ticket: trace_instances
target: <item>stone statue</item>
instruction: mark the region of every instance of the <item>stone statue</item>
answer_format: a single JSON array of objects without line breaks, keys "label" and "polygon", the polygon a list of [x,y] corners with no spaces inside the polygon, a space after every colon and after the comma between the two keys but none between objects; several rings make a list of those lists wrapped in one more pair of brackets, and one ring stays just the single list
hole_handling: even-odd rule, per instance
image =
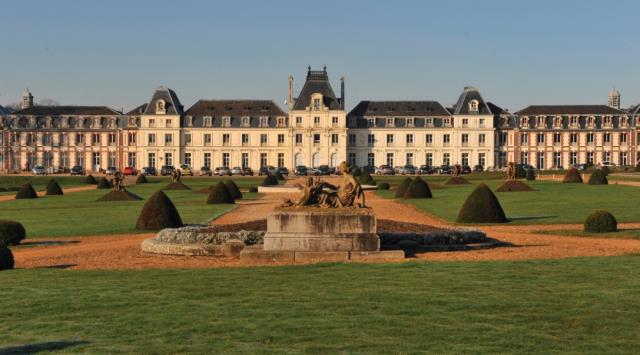
[{"label": "stone statue", "polygon": [[461,167],[459,164],[455,164],[452,169],[452,175],[458,177],[456,176],[460,176],[462,172]]},{"label": "stone statue", "polygon": [[123,173],[118,171],[114,175],[114,176],[112,180],[113,189],[116,191],[123,191],[124,189],[124,181],[125,177]]},{"label": "stone statue", "polygon": [[516,167],[514,162],[509,162],[506,169],[508,180],[515,180],[516,178]]},{"label": "stone statue", "polygon": [[341,174],[343,178],[342,183],[338,186],[333,185],[311,177],[308,178],[304,186],[300,186],[302,191],[298,198],[285,200],[283,207],[301,207],[306,206],[328,208],[366,208],[365,203],[365,195],[360,184],[351,174],[347,173],[347,167],[344,161],[337,167],[337,172]]},{"label": "stone statue", "polygon": [[171,175],[172,179],[172,183],[176,183],[180,182],[181,176],[181,171],[177,169],[176,169],[172,171]]}]

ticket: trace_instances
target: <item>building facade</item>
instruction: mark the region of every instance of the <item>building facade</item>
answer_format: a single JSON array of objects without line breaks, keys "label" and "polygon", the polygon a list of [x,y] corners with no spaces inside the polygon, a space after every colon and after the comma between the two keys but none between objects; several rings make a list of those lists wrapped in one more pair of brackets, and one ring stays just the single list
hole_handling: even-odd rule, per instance
[{"label": "building facade", "polygon": [[2,128],[0,136],[0,170],[4,172],[25,171],[39,164],[54,170],[66,171],[74,165],[81,165],[88,171],[101,171],[110,166],[121,168],[186,164],[197,169],[203,166],[249,167],[255,170],[265,166],[294,167],[300,165],[315,167],[322,165],[336,166],[344,160],[358,166],[447,165],[458,164],[488,168],[502,168],[510,161],[532,165],[540,169],[565,168],[575,164],[598,164],[635,165],[640,155],[638,120],[640,105],[624,110],[620,108],[620,93],[614,89],[608,94],[608,105],[534,105],[513,113],[485,100],[477,88],[466,87],[452,107],[447,107],[436,101],[361,101],[348,114],[345,110],[345,80],[340,78],[340,96],[335,95],[326,68],[313,70],[309,67],[299,95],[294,98],[294,79],[290,76],[286,113],[271,100],[227,100],[201,99],[185,110],[175,91],[163,86],[159,87],[148,102],[126,113],[102,106],[35,106],[32,94],[27,90],[23,94],[17,110],[0,109]]}]

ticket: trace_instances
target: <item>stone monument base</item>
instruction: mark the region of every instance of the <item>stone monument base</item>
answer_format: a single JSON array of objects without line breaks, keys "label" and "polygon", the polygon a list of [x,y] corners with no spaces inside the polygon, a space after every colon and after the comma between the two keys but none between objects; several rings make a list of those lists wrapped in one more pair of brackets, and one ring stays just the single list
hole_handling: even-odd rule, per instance
[{"label": "stone monument base", "polygon": [[401,250],[369,251],[357,251],[349,252],[345,251],[337,252],[323,252],[301,251],[286,251],[264,250],[260,248],[253,248],[249,247],[244,249],[240,252],[240,259],[257,262],[295,262],[304,263],[327,262],[385,261],[395,261],[405,259],[405,252]]}]

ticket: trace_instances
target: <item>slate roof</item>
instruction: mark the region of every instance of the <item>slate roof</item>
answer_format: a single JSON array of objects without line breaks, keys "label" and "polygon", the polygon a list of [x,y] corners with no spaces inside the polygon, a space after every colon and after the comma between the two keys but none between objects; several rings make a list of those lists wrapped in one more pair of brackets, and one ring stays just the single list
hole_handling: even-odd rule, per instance
[{"label": "slate roof", "polygon": [[158,100],[165,100],[165,109],[167,115],[181,115],[185,112],[183,106],[180,102],[176,93],[172,90],[164,86],[159,86],[156,90],[154,94],[146,108],[144,114],[154,115],[155,113],[156,104]]},{"label": "slate roof", "polygon": [[330,109],[337,110],[342,109],[340,99],[337,98],[330,84],[327,72],[326,67],[321,71],[312,71],[309,67],[305,83],[302,88],[299,95],[295,100],[293,110],[303,110],[311,104],[311,95],[315,93],[319,93],[323,95],[323,104]]},{"label": "slate roof", "polygon": [[76,115],[97,116],[106,116],[121,115],[122,113],[105,106],[34,106],[32,107],[23,109],[13,112],[12,115],[22,115],[45,116],[72,116]]},{"label": "slate roof", "polygon": [[271,100],[199,100],[184,113],[188,116],[210,116],[214,117],[231,116],[286,116],[286,113],[281,109]]},{"label": "slate roof", "polygon": [[626,112],[611,107],[606,105],[532,105],[514,113],[517,115],[624,115]]},{"label": "slate roof", "polygon": [[438,101],[362,101],[347,115],[360,117],[369,116],[450,116],[450,114]]},{"label": "slate roof", "polygon": [[[478,89],[473,87],[465,87],[463,92],[460,96],[458,100],[453,109],[452,113],[456,115],[466,115],[473,114],[488,115],[493,114],[482,97]],[[478,100],[478,112],[469,112],[469,102],[473,100]]]},{"label": "slate roof", "polygon": [[144,113],[145,112],[148,105],[149,104],[145,103],[137,107],[126,113],[126,115],[131,115],[135,116],[136,115],[140,115]]}]

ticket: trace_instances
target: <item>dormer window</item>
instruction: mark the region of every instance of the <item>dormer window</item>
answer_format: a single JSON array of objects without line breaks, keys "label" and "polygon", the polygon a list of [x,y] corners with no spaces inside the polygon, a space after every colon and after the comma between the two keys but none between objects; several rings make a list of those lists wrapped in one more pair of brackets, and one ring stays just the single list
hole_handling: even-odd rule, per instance
[{"label": "dormer window", "polygon": [[409,127],[414,127],[414,118],[407,118],[406,122],[406,126]]},{"label": "dormer window", "polygon": [[245,127],[249,127],[250,125],[250,117],[246,116],[244,117],[242,117],[242,126]]},{"label": "dormer window", "polygon": [[546,125],[546,117],[541,116],[543,117],[537,117],[537,126],[541,128],[544,128]]},{"label": "dormer window", "polygon": [[443,126],[447,127],[451,126],[451,122],[450,118],[444,118],[443,121]]},{"label": "dormer window", "polygon": [[316,93],[312,95],[311,99],[312,109],[315,110],[320,110],[322,107],[322,94],[318,93]]},{"label": "dormer window", "polygon": [[185,125],[188,127],[192,127],[193,123],[193,117],[191,116],[187,116],[185,119]]},{"label": "dormer window", "polygon": [[594,125],[594,117],[588,117],[587,122],[588,126],[590,126],[590,127]]},{"label": "dormer window", "polygon": [[479,102],[476,100],[471,100],[469,103],[469,111],[472,112],[478,112],[479,110]]},{"label": "dormer window", "polygon": [[561,127],[562,125],[562,117],[555,117],[554,120],[554,127]]},{"label": "dormer window", "polygon": [[520,125],[522,128],[526,128],[528,124],[528,117],[522,117],[520,120]]},{"label": "dormer window", "polygon": [[428,127],[433,127],[433,118],[426,118],[425,121],[425,126]]},{"label": "dormer window", "polygon": [[570,118],[570,124],[573,128],[574,127],[578,126],[578,117],[574,116]]},{"label": "dormer window", "polygon": [[626,127],[628,123],[628,121],[627,117],[621,117],[620,120],[620,126],[622,127]]},{"label": "dormer window", "polygon": [[164,100],[158,100],[156,104],[156,114],[166,114],[166,104]]},{"label": "dormer window", "polygon": [[604,119],[604,125],[606,126],[610,126],[612,123],[612,117],[610,116],[605,116]]},{"label": "dormer window", "polygon": [[206,127],[211,127],[212,125],[212,117],[204,117],[203,120],[203,125]]},{"label": "dormer window", "polygon": [[228,117],[222,117],[222,127],[230,127],[231,125],[231,117],[226,116]]},{"label": "dormer window", "polygon": [[260,127],[268,127],[268,117],[260,117]]},{"label": "dormer window", "polygon": [[386,126],[389,127],[394,127],[395,125],[395,119],[393,118],[387,118],[386,121]]},{"label": "dormer window", "polygon": [[319,110],[321,106],[320,105],[320,100],[319,98],[315,98],[313,101],[313,106],[314,110]]},{"label": "dormer window", "polygon": [[277,126],[280,127],[285,127],[285,118],[283,117],[278,117],[277,120]]},{"label": "dormer window", "polygon": [[368,118],[367,121],[367,127],[375,127],[375,118]]}]

